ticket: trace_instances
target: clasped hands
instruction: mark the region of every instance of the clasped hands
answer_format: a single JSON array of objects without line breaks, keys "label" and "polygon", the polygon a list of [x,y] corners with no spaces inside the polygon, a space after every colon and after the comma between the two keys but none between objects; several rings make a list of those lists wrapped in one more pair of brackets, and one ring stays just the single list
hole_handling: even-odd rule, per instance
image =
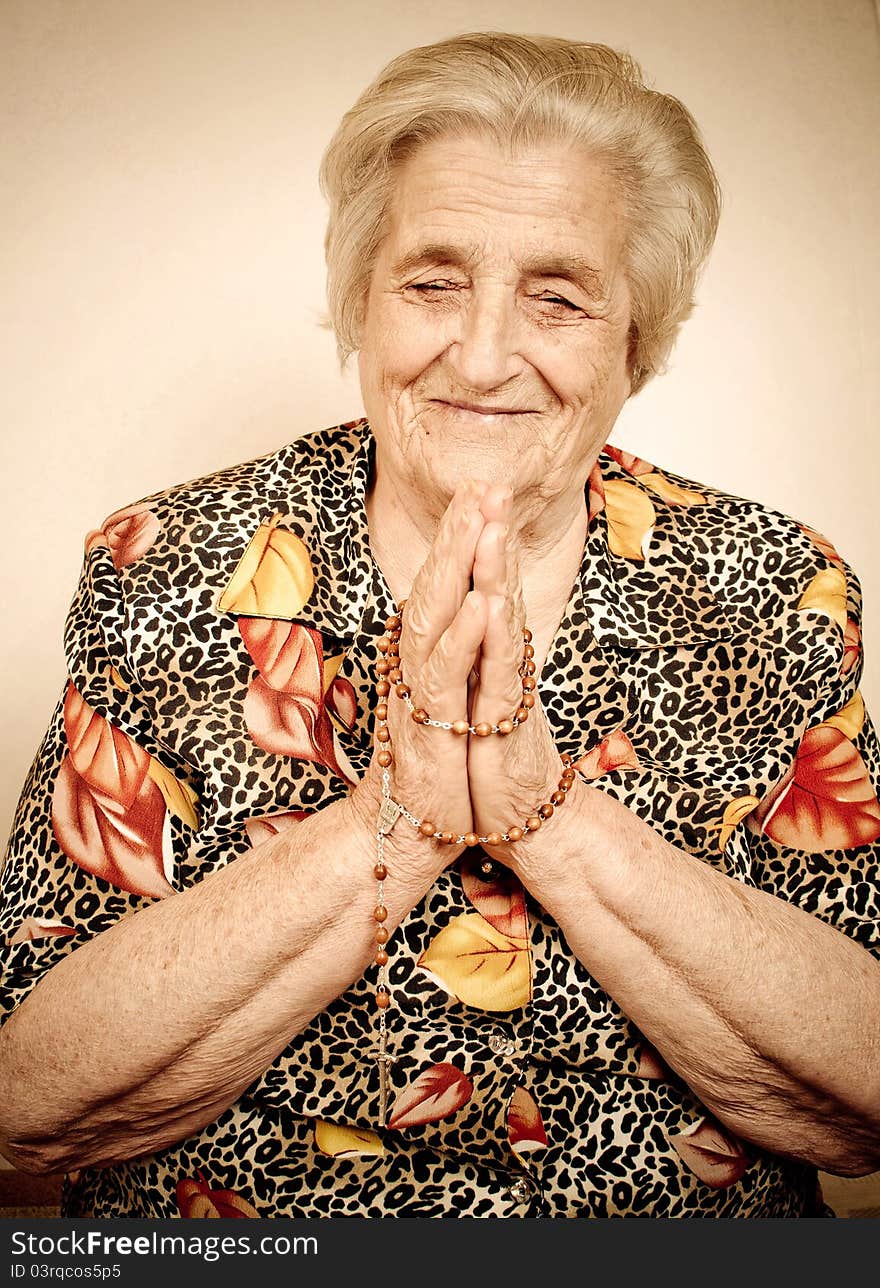
[{"label": "clasped hands", "polygon": [[[400,643],[400,665],[414,704],[439,721],[497,724],[512,715],[522,703],[523,633],[526,623],[517,556],[508,539],[513,499],[508,487],[468,481],[457,489],[441,521],[430,553],[415,579],[405,607]],[[457,835],[503,833],[535,812],[557,788],[562,764],[542,711],[539,689],[528,719],[508,735],[461,735],[415,723],[403,701],[392,693],[388,699],[388,724],[393,746],[392,795],[413,814]],[[486,848],[502,861],[510,862],[512,845]]]}]

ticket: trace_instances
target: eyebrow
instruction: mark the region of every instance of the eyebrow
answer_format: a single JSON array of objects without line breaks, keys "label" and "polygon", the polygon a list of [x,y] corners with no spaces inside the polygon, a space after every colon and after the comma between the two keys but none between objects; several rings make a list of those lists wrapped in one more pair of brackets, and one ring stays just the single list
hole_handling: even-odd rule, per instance
[{"label": "eyebrow", "polygon": [[[583,290],[594,300],[607,299],[607,289],[602,273],[584,257],[576,254],[565,254],[546,258],[539,256],[530,257],[521,265],[523,276],[559,279],[572,282]],[[403,277],[430,265],[445,264],[461,267],[468,267],[480,258],[476,246],[455,246],[443,243],[432,243],[408,252],[392,264],[391,270],[395,277]]]}]

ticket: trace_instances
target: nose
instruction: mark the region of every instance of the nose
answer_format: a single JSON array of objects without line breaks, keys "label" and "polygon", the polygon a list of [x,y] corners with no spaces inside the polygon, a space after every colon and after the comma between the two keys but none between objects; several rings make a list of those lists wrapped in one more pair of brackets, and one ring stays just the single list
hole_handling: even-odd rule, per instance
[{"label": "nose", "polygon": [[476,288],[458,318],[458,330],[448,354],[451,367],[462,386],[476,392],[489,392],[503,385],[521,372],[524,363],[517,351],[517,332],[515,304],[502,289],[482,290]]}]

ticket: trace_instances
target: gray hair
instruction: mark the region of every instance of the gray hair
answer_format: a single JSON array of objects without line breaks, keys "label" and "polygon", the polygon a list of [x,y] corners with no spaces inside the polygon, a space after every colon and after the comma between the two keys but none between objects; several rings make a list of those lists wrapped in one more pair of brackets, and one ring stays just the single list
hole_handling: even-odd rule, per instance
[{"label": "gray hair", "polygon": [[319,181],[330,208],[325,244],[328,274],[328,306],[341,361],[359,348],[369,283],[385,229],[385,219],[398,169],[422,144],[442,137],[485,134],[507,148],[534,146],[549,139],[581,143],[606,166],[622,197],[628,225],[624,265],[631,296],[630,364],[633,394],[665,366],[679,327],[692,311],[697,280],[715,237],[720,210],[720,187],[692,116],[678,99],[646,87],[640,66],[629,55],[606,46],[544,36],[477,31],[406,51],[389,63],[344,116],[323,157]]}]

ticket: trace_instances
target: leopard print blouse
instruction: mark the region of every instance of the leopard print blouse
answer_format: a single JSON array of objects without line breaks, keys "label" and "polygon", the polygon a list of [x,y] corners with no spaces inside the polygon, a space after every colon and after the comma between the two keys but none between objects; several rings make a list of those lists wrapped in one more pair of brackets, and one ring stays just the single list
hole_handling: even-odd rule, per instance
[{"label": "leopard print blouse", "polygon": [[[370,761],[372,664],[392,598],[369,551],[364,503],[375,446],[367,422],[357,421],[299,439],[276,453],[167,491],[117,513],[92,534],[64,636],[70,678],[22,792],[2,881],[2,1009],[8,1015],[62,956],[125,916],[186,888],[349,790]],[[378,1127],[372,978],[365,976],[316,1017],[218,1121],[161,1153],[66,1177],[63,1208],[67,1216],[792,1216],[825,1214],[814,1168],[781,1159],[730,1136],[568,950],[558,928],[509,872],[466,850],[393,934],[389,1028],[394,1055],[387,1125]],[[878,743],[860,697],[859,589],[851,570],[819,533],[755,503],[676,477],[615,448],[606,448],[589,481],[590,522],[582,565],[538,686],[558,746],[597,789],[612,794],[669,841],[737,881],[762,888],[837,927],[873,953],[880,951]]]}]

